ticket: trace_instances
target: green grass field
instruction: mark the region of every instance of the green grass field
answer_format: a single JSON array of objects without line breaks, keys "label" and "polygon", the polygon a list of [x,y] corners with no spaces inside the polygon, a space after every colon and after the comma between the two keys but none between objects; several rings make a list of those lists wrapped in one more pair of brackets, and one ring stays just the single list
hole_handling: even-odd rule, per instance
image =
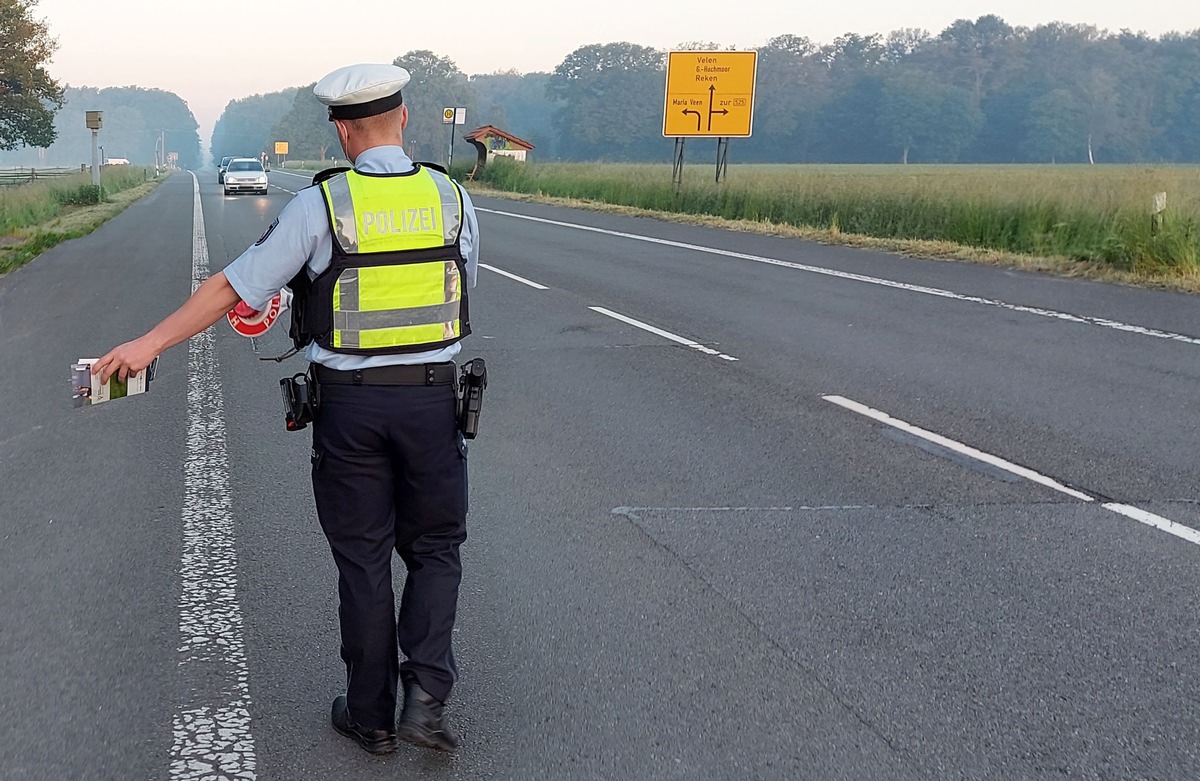
[{"label": "green grass field", "polygon": [[[1192,274],[1200,263],[1200,168],[1124,166],[863,166],[731,165],[725,183],[714,183],[714,163],[687,165],[680,193],[673,191],[670,165],[588,164],[519,164],[501,161],[486,168],[482,179],[492,187],[513,192],[597,201],[654,210],[756,221],[879,238],[941,242],[1026,255],[1102,262],[1116,269],[1149,275]],[[1153,230],[1151,215],[1154,194],[1166,191],[1169,205],[1160,230]]]}]

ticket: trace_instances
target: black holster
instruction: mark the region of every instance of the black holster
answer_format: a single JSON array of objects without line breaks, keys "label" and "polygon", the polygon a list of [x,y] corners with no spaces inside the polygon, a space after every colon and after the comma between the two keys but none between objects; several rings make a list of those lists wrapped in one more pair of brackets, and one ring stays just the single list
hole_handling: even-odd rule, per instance
[{"label": "black holster", "polygon": [[458,401],[458,427],[465,439],[473,439],[477,436],[480,414],[482,407],[484,390],[486,389],[488,380],[486,365],[482,358],[475,358],[462,365],[457,389]]},{"label": "black holster", "polygon": [[309,373],[298,373],[290,377],[281,379],[280,383],[284,407],[285,426],[288,431],[298,431],[303,429],[314,420],[317,407],[318,387],[313,376]]}]

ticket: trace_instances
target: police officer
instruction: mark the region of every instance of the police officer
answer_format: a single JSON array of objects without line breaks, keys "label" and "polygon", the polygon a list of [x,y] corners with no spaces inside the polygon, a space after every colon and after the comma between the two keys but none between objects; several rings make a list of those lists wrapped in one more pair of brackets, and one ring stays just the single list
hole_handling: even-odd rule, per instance
[{"label": "police officer", "polygon": [[[450,752],[459,741],[448,727],[444,705],[458,676],[451,644],[461,572],[459,547],[466,537],[467,486],[465,444],[456,426],[455,358],[470,327],[467,290],[475,285],[479,246],[477,219],[468,195],[443,171],[411,161],[401,146],[409,114],[401,96],[410,74],[397,66],[370,64],[338,68],[316,84],[313,95],[326,106],[352,169],[299,192],[254,246],[200,286],[188,301],[149,333],[106,354],[94,367],[104,377],[141,370],[160,352],[206,329],[241,301],[259,310],[286,284],[293,290],[292,337],[310,361],[320,400],[313,427],[312,480],[318,516],[339,571],[341,654],[347,672],[346,692],[333,701],[332,726],[373,754],[394,751],[397,739]],[[406,564],[407,576],[397,617],[392,586],[391,554],[394,549]],[[397,679],[404,683],[405,702],[396,727]]]}]

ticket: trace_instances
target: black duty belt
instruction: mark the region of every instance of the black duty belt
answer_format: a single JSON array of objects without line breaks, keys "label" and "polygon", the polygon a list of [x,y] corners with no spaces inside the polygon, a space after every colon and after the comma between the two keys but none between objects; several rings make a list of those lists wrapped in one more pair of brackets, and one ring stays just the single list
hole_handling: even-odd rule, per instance
[{"label": "black duty belt", "polygon": [[411,365],[397,365],[373,367],[356,370],[334,370],[319,364],[314,365],[316,382],[321,385],[361,385],[384,386],[433,385],[447,385],[455,383],[455,365],[451,362]]}]

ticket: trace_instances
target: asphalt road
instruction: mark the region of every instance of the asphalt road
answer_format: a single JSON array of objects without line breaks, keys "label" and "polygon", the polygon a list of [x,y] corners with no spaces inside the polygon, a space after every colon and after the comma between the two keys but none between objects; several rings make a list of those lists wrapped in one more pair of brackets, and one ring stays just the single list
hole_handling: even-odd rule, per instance
[{"label": "asphalt road", "polygon": [[722,779],[1179,779],[1200,777],[1200,679],[1196,673],[1200,509],[1195,455],[1200,407],[1200,310],[1192,297],[479,197],[484,259],[465,356],[486,356],[492,374],[480,438],[471,446],[471,519],[457,641],[462,677],[451,706],[464,746],[453,759],[405,746],[393,757],[373,759],[328,727],[329,702],[340,689],[334,568],[316,521],[307,477],[309,436],[282,431],[276,380],[303,367],[257,360],[286,350],[284,328],[251,343],[222,325],[163,356],[150,395],[85,410],[70,409],[67,365],[141,333],[256,239],[305,179],[276,171],[270,196],[223,197],[211,171],[177,175],[93,235],[62,245],[0,281],[0,695],[0,779]]}]

